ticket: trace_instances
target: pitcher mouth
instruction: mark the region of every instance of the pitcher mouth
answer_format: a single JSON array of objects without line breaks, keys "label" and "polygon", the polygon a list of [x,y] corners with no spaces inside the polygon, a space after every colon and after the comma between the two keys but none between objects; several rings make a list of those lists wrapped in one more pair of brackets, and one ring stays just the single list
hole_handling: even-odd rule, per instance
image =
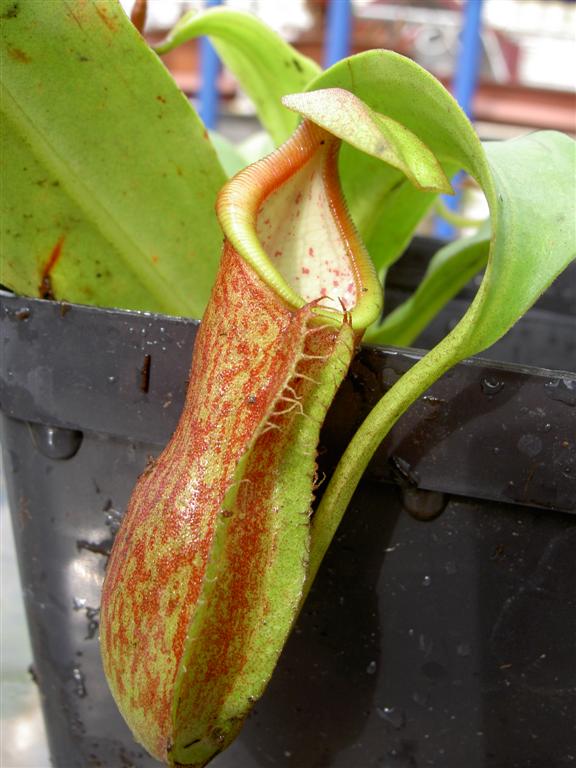
[{"label": "pitcher mouth", "polygon": [[308,303],[322,299],[322,314],[340,321],[343,312],[349,313],[354,329],[363,330],[380,315],[382,290],[372,263],[351,219],[339,183],[337,161],[340,139],[306,119],[291,138],[274,153],[238,173],[222,190],[217,200],[217,214],[226,237],[237,252],[290,308],[297,309]]}]

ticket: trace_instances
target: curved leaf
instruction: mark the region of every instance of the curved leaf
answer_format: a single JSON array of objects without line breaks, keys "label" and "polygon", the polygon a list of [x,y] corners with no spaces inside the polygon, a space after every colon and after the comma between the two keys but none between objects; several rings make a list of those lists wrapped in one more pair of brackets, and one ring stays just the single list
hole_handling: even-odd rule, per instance
[{"label": "curved leaf", "polygon": [[58,0],[48,3],[18,3],[2,0],[0,10],[3,16],[2,77],[3,237],[2,282],[20,293],[94,304],[199,316],[205,307],[218,265],[221,236],[214,211],[216,195],[225,177],[201,123],[167,72],[131,24],[119,5],[105,0],[87,3]]},{"label": "curved leaf", "polygon": [[301,54],[257,18],[248,14],[223,8],[214,8],[198,14],[192,11],[184,15],[175,26],[165,41],[154,49],[160,54],[166,53],[186,41],[199,36],[208,36],[225,65],[234,75],[253,102],[263,126],[267,129],[277,145],[288,139],[296,127],[298,119],[281,105],[280,98],[289,93],[304,90],[311,79],[319,73],[320,69],[316,63]]},{"label": "curved leaf", "polygon": [[485,150],[495,190],[484,188],[490,208],[493,232],[491,253],[485,279],[472,306],[463,320],[463,328],[455,335],[462,345],[459,359],[479,352],[496,342],[532,305],[546,288],[576,256],[576,197],[574,193],[574,180],[576,176],[576,143],[566,135],[546,130],[510,141],[485,144]]},{"label": "curved leaf", "polygon": [[[308,84],[307,91],[336,87],[347,89],[374,110],[400,123],[418,136],[442,163],[454,163],[461,166],[477,178],[482,178],[487,170],[479,140],[471,124],[454,99],[436,78],[410,59],[391,51],[372,50],[340,61]],[[354,157],[360,157],[359,152],[354,152]]]},{"label": "curved leaf", "polygon": [[[368,94],[367,103],[416,130],[416,109],[423,108],[419,135],[438,157],[463,168],[477,179],[485,194],[490,208],[492,232],[489,260],[480,289],[466,314],[445,338],[394,385],[371,412],[348,446],[326,490],[314,519],[310,570],[307,585],[311,584],[322,558],[368,462],[388,431],[414,400],[455,363],[492,345],[524,314],[553,280],[576,257],[576,201],[572,184],[576,175],[576,144],[565,135],[553,132],[537,133],[512,141],[486,145],[486,153],[464,116],[448,94],[423,71],[416,71],[416,65],[394,54],[368,54],[355,67],[354,58],[339,65],[339,75],[361,95]],[[390,79],[387,87],[369,99],[369,91],[378,81],[384,87],[384,74]],[[416,101],[413,97],[416,84],[423,86]]]}]

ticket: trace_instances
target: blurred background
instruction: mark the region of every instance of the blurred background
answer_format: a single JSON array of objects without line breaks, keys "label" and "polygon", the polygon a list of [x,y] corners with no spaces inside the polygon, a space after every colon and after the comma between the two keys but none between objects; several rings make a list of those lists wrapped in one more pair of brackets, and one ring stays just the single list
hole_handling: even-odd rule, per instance
[{"label": "blurred background", "polygon": [[[430,71],[447,86],[474,123],[482,140],[506,139],[538,129],[553,129],[576,135],[576,3],[572,0],[293,0],[281,3],[270,0],[189,0],[185,2],[150,1],[143,33],[152,44],[160,42],[183,13],[221,4],[256,15],[304,54],[326,68],[343,57],[373,48],[391,49],[412,59]],[[181,89],[190,97],[208,128],[216,131],[235,144],[245,141],[260,129],[253,106],[231,74],[219,66],[216,55],[206,41],[193,40],[162,57]],[[488,211],[482,193],[469,180],[461,178],[457,187],[461,191],[457,198],[445,198],[446,205],[472,221],[488,217]],[[456,230],[444,220],[431,216],[420,225],[419,234],[451,238]],[[127,13],[133,12],[134,0],[120,0]],[[272,147],[263,143],[262,155]]]},{"label": "blurred background", "polygon": [[[576,2],[572,0],[293,0],[226,0],[226,6],[257,15],[306,55],[326,66],[342,57],[371,48],[388,48],[406,55],[429,70],[449,87],[474,123],[482,139],[510,138],[537,129],[555,129],[576,136]],[[0,766],[4,768],[48,768],[49,764],[23,609],[17,596],[20,590],[5,493],[0,487],[0,528],[2,645]],[[229,73],[221,69],[206,41],[191,41],[163,58],[179,86],[195,104],[208,128],[216,129],[233,142],[244,141],[260,130],[252,105]],[[201,9],[214,2],[151,0],[143,33],[150,42],[159,42],[184,12]],[[481,192],[465,181],[457,204],[465,217],[480,218],[487,214]],[[424,233],[449,238],[453,233],[446,221],[433,217],[423,224]],[[132,12],[135,0],[120,0],[127,14]]]},{"label": "blurred background", "polygon": [[[462,55],[474,59],[471,73],[477,84],[473,96],[471,113],[483,138],[502,138],[539,128],[562,130],[573,134],[576,130],[574,87],[576,67],[576,3],[570,0],[337,0],[292,0],[282,3],[271,0],[224,0],[227,7],[252,13],[262,19],[303,53],[325,66],[340,57],[372,48],[392,49],[415,60],[450,87],[462,65]],[[191,41],[163,58],[180,86],[197,104],[202,82],[202,61],[198,41]],[[199,10],[207,4],[199,0],[182,2],[150,1],[144,33],[152,41],[160,41],[185,10]],[[234,116],[253,117],[253,109],[229,73],[221,70],[217,80],[219,99],[219,124]],[[461,32],[467,16],[472,16],[475,28],[471,36],[479,39],[465,52],[461,50]],[[125,10],[130,14],[135,0],[121,0]]]}]

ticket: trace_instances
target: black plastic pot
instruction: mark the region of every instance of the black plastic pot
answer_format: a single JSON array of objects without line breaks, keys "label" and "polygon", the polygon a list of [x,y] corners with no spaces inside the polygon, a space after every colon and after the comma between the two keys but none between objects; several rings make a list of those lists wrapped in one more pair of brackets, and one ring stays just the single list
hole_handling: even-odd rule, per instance
[{"label": "black plastic pot", "polygon": [[[575,765],[576,530],[575,501],[576,374],[476,360],[459,365],[413,406],[381,447],[359,489],[264,698],[258,704],[237,743],[214,761],[214,768],[281,766],[304,768],[439,767],[444,768],[549,768]],[[107,556],[135,478],[170,437],[181,407],[196,328],[195,322],[138,313],[101,310],[3,295],[0,324],[0,388],[6,472],[24,593],[52,758],[57,768],[149,768],[157,764],[133,741],[110,696],[101,669],[98,644],[98,604]],[[420,355],[412,350],[363,348],[329,416],[323,439],[327,469],[368,408]],[[546,357],[530,361],[565,369],[574,351],[574,319],[552,310],[548,297],[493,354],[527,364],[529,351]],[[395,301],[410,287],[415,260],[396,270]],[[573,280],[556,286],[556,309],[569,306]],[[450,325],[458,310],[457,302],[435,324]]]}]

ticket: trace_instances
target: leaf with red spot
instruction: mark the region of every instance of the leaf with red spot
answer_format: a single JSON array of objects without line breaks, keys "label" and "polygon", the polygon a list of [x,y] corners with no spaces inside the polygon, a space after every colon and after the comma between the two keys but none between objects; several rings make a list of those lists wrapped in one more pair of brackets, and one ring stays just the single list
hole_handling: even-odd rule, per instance
[{"label": "leaf with red spot", "polygon": [[[180,314],[200,317],[206,305],[217,269],[222,236],[213,210],[218,191],[226,179],[210,143],[204,137],[203,125],[162,64],[131,24],[119,3],[108,0],[31,2],[0,1],[3,38],[0,54],[2,128],[0,152],[3,161],[1,202],[2,250],[0,282],[21,294],[81,303]],[[62,242],[58,259],[51,259],[56,244]]]}]

